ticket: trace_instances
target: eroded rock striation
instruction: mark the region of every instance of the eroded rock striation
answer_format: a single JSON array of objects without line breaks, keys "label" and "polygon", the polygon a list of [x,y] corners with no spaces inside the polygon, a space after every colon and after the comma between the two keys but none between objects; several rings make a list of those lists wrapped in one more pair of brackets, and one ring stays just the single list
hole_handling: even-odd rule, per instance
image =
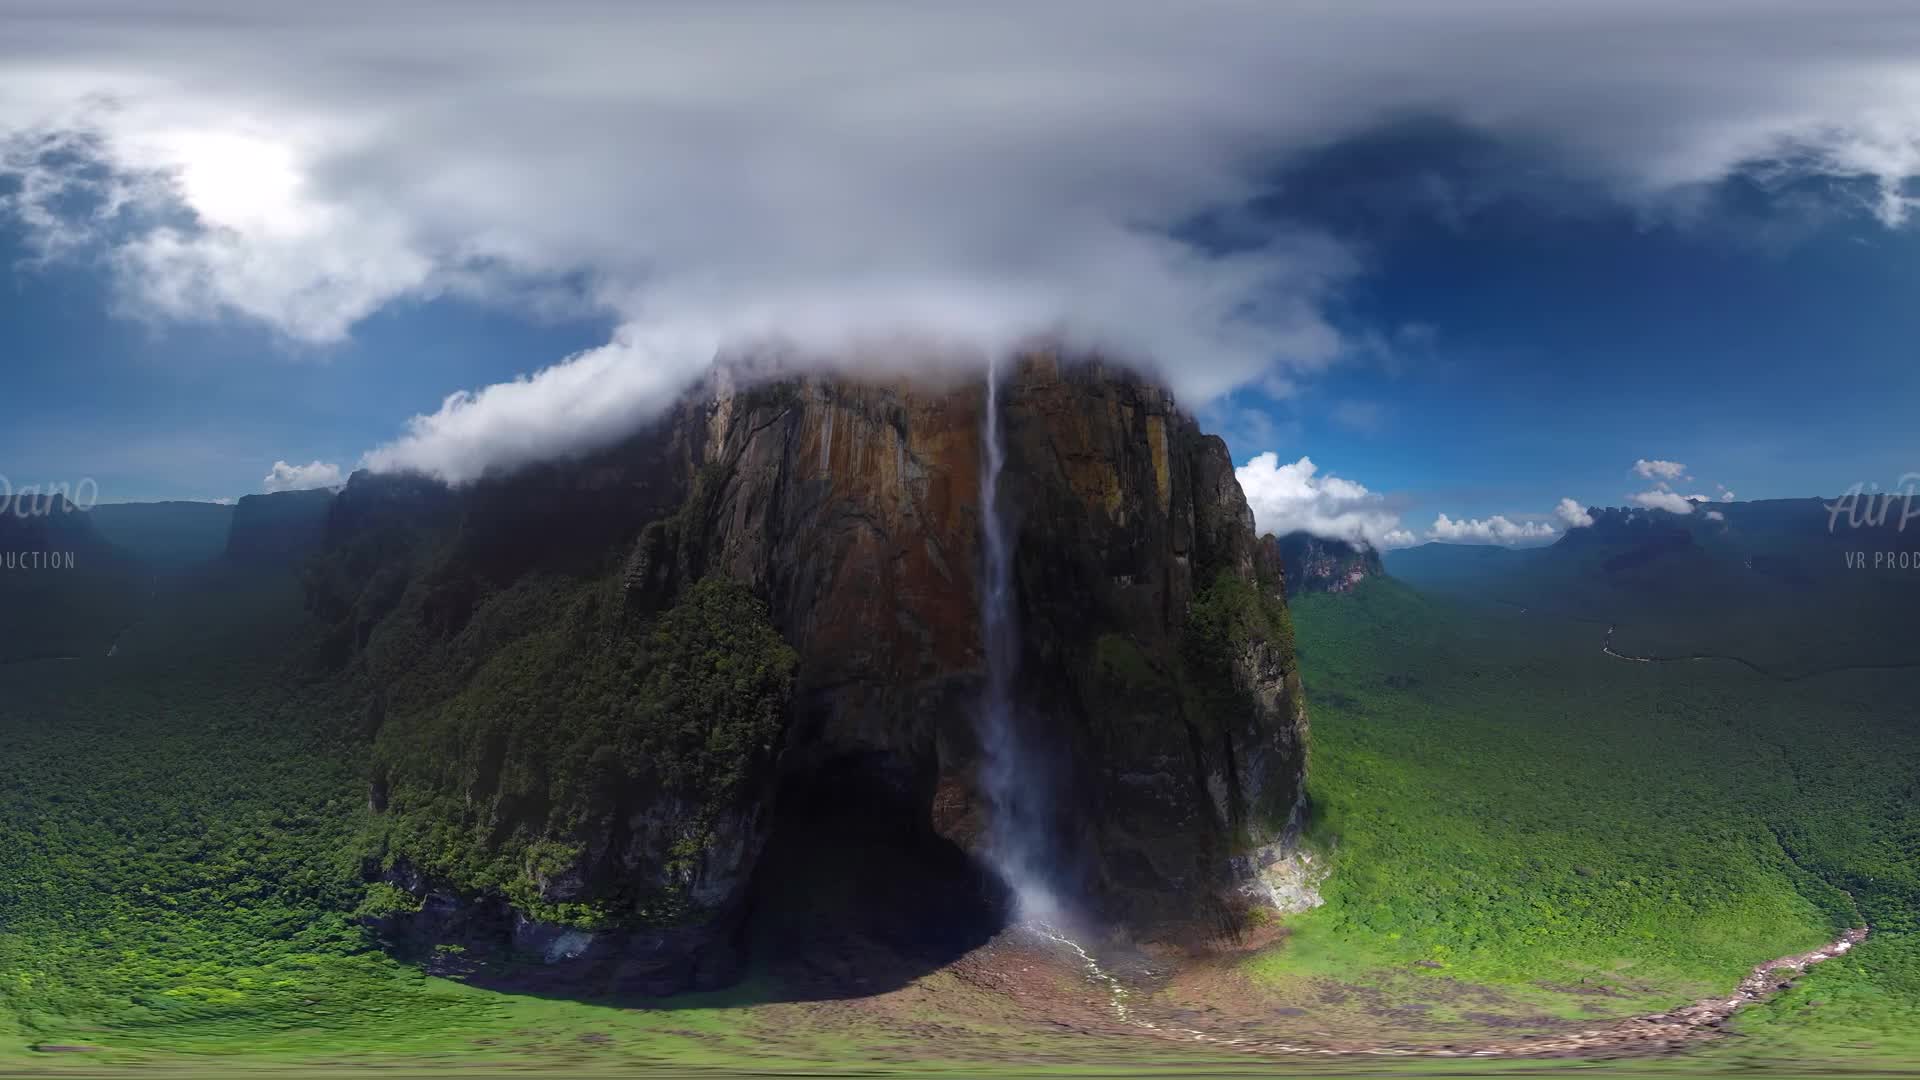
[{"label": "eroded rock striation", "polygon": [[[763,886],[769,836],[829,804],[907,844],[977,852],[986,827],[974,717],[984,673],[979,604],[983,385],[978,376],[887,381],[836,375],[755,378],[724,368],[627,444],[580,461],[534,468],[453,491],[416,477],[357,475],[332,505],[325,554],[308,573],[309,606],[330,628],[321,659],[360,689],[376,764],[369,799],[382,830],[366,866],[377,883],[367,916],[401,943],[512,941],[522,953],[605,986],[654,992],[721,984],[737,975],[746,922],[783,898]],[[1264,903],[1259,874],[1282,856],[1303,804],[1307,725],[1279,576],[1265,563],[1224,443],[1203,433],[1160,387],[1098,361],[1033,354],[1011,367],[998,394],[1007,452],[1002,510],[1015,537],[1020,655],[1017,722],[1053,811],[1044,826],[1062,889],[1091,916],[1143,936],[1232,931],[1249,903]]]}]

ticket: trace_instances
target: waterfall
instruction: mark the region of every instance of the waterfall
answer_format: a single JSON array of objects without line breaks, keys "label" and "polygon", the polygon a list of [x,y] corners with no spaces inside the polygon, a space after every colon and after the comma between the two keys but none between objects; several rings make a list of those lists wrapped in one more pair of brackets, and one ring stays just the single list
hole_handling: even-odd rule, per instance
[{"label": "waterfall", "polygon": [[1061,915],[1059,900],[1050,884],[1045,776],[1021,738],[1013,690],[1020,652],[1013,592],[1013,549],[998,492],[1006,458],[999,412],[997,366],[990,365],[987,373],[980,494],[983,528],[982,634],[986,665],[986,683],[976,722],[981,745],[980,780],[990,813],[985,854],[1014,896],[1017,920],[1050,924]]}]

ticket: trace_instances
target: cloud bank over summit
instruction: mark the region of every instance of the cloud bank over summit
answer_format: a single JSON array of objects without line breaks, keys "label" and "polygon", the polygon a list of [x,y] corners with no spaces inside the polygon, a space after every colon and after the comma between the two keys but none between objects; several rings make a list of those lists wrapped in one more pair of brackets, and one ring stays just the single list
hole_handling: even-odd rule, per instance
[{"label": "cloud bank over summit", "polygon": [[1556,507],[1555,514],[1566,529],[1590,527],[1594,524],[1594,518],[1578,501],[1571,498],[1562,498]]},{"label": "cloud bank over summit", "polygon": [[1288,464],[1281,464],[1276,453],[1266,452],[1254,457],[1235,471],[1261,532],[1282,535],[1296,531],[1384,549],[1415,544],[1413,533],[1400,527],[1400,516],[1386,498],[1353,481],[1330,474],[1321,476],[1317,465],[1307,456]]},{"label": "cloud bank over summit", "polygon": [[336,487],[345,481],[340,469],[337,465],[316,460],[306,465],[295,465],[283,460],[277,460],[261,482],[263,493],[274,493]]},{"label": "cloud bank over summit", "polygon": [[[1281,535],[1297,531],[1383,550],[1412,546],[1422,540],[1401,524],[1401,501],[1371,490],[1362,484],[1329,473],[1324,475],[1310,457],[1282,465],[1276,452],[1256,455],[1235,471],[1261,533]],[[1540,515],[1516,521],[1499,513],[1483,519],[1452,517],[1442,511],[1424,533],[1424,540],[1447,543],[1518,546],[1551,542],[1561,534]],[[1561,498],[1554,512],[1568,529],[1592,525],[1592,518],[1573,498]]]},{"label": "cloud bank over summit", "polygon": [[1911,4],[1616,0],[1547,5],[1502,0],[1286,5],[1247,2],[876,5],[855,2],[597,5],[450,4],[287,6],[187,0],[162,20],[120,3],[0,4],[0,208],[25,227],[42,259],[93,259],[111,271],[123,310],[159,322],[243,321],[324,350],[386,307],[448,294],[513,307],[598,313],[618,328],[606,345],[569,357],[528,357],[526,379],[492,386],[449,387],[446,403],[367,455],[367,464],[465,479],[485,468],[580,450],[615,437],[732,345],[769,338],[831,353],[875,333],[912,332],[987,346],[1041,332],[1155,363],[1191,406],[1241,386],[1288,387],[1338,362],[1351,344],[1328,312],[1367,260],[1311,221],[1271,221],[1202,243],[1190,225],[1249,206],[1292,158],[1416,111],[1539,151],[1621,199],[1658,206],[1741,169],[1864,179],[1865,209],[1891,226],[1908,218],[1920,157],[1920,15]]},{"label": "cloud bank over summit", "polygon": [[1737,495],[1723,484],[1715,484],[1715,495],[1700,493],[1683,495],[1672,486],[1675,482],[1695,480],[1685,464],[1673,461],[1638,459],[1631,470],[1636,476],[1655,481],[1649,490],[1632,493],[1626,496],[1627,502],[1641,508],[1663,510],[1679,515],[1692,514],[1696,504],[1734,501]]}]

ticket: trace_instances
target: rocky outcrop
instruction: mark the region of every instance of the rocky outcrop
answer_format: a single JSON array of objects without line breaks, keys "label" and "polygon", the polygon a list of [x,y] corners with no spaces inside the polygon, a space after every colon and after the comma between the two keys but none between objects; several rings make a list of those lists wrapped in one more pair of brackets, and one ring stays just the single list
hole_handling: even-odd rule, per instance
[{"label": "rocky outcrop", "polygon": [[[523,898],[491,922],[562,924],[580,902],[672,886],[677,905],[668,919],[604,923],[589,947],[542,951],[561,966],[589,957],[620,986],[650,991],[712,984],[736,965],[716,958],[740,940],[751,880],[773,822],[803,818],[815,805],[850,807],[901,836],[978,850],[987,816],[973,716],[984,679],[979,613],[983,407],[979,376],[876,381],[842,376],[752,377],[724,370],[626,445],[584,461],[490,479],[458,493],[406,478],[357,476],[333,509],[329,550],[411,552],[416,568],[380,573],[325,565],[310,577],[310,603],[336,630],[337,661],[366,679],[381,757],[399,771],[405,762],[467,756],[417,770],[406,798],[418,810],[435,800],[470,818],[481,847],[525,838],[496,898],[413,871],[406,891],[468,897],[462,904]],[[1279,576],[1263,568],[1252,521],[1224,443],[1201,433],[1164,390],[1106,364],[1025,356],[1002,377],[1003,498],[1016,543],[1015,590],[1021,631],[1017,727],[1047,788],[1061,884],[1089,912],[1143,936],[1230,930],[1256,890],[1247,885],[1281,855],[1303,801],[1306,722]],[[689,811],[641,757],[586,785],[611,784],[616,795],[576,798],[555,778],[573,750],[540,750],[594,728],[568,707],[544,711],[537,743],[531,730],[474,714],[494,707],[461,680],[489,681],[504,642],[532,631],[506,614],[547,618],[557,602],[580,623],[554,646],[598,672],[633,664],[627,682],[651,677],[662,649],[644,630],[684,609],[690,589],[717,578],[746,590],[792,652],[790,691],[779,716],[777,739],[741,748],[739,798]],[[652,707],[645,693],[615,688],[572,693],[642,716]],[[515,597],[559,572],[570,582],[561,601],[522,605]],[[375,779],[375,804],[402,801],[400,773]],[[384,866],[421,864],[401,833]]]},{"label": "rocky outcrop", "polygon": [[962,717],[976,682],[981,650],[976,596],[980,395],[976,387],[881,385],[820,377],[742,386],[725,372],[680,408],[669,438],[686,443],[691,492],[681,513],[644,529],[625,575],[631,603],[651,609],[706,574],[744,583],[767,601],[772,619],[800,656],[782,770],[792,774],[844,769],[857,781],[910,802],[932,790],[943,726]]},{"label": "rocky outcrop", "polygon": [[232,510],[225,555],[232,561],[254,564],[291,565],[321,548],[332,497],[329,490],[315,489],[243,496]]},{"label": "rocky outcrop", "polygon": [[[1217,903],[1233,854],[1277,839],[1300,801],[1304,716],[1288,638],[1238,625],[1219,674],[1234,683],[1223,699],[1202,688],[1186,634],[1189,608],[1221,578],[1243,588],[1236,596],[1279,612],[1278,580],[1260,578],[1252,520],[1223,441],[1202,434],[1165,391],[1110,366],[1035,356],[1014,367],[1003,390],[1006,511],[1013,515],[1021,651],[1020,726],[1055,791],[1054,850],[1075,860],[1062,874],[1109,917],[1148,926],[1189,918]],[[692,457],[712,486],[699,494],[702,522],[649,528],[628,578],[642,591],[715,571],[753,586],[800,657],[782,771],[789,776],[834,775],[871,788],[873,798],[965,847],[978,844],[984,826],[973,718],[984,663],[979,620],[981,385],[876,385],[821,378],[735,389],[723,377],[706,398],[682,411],[680,430],[704,433]],[[699,551],[669,576],[663,550]]]},{"label": "rocky outcrop", "polygon": [[1261,540],[1261,557],[1268,568],[1282,577],[1288,597],[1309,593],[1345,593],[1369,578],[1385,574],[1379,553],[1371,545],[1315,536],[1305,532],[1295,531],[1282,536],[1266,535]]}]

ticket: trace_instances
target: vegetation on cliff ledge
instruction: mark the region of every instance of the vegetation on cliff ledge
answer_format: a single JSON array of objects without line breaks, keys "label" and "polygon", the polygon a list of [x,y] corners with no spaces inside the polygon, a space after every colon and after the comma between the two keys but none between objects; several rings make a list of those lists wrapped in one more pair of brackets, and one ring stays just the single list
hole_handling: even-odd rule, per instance
[{"label": "vegetation on cliff ledge", "polygon": [[[527,632],[481,657],[462,656],[474,671],[462,690],[413,714],[387,718],[374,744],[377,782],[386,812],[372,817],[372,850],[386,869],[402,860],[428,878],[466,893],[496,893],[535,916],[589,926],[609,921],[670,922],[688,914],[689,888],[720,819],[738,810],[772,760],[781,734],[795,657],[768,622],[765,606],[743,586],[716,578],[701,581],[651,623],[635,627],[620,603],[616,579],[579,584],[531,580],[488,602],[468,631],[445,646],[456,653],[481,648],[492,623],[544,609],[549,616],[525,623]],[[618,849],[629,818],[641,807],[665,808],[663,853]]]},{"label": "vegetation on cliff ledge", "polygon": [[[1277,582],[1248,581],[1223,570],[1193,601],[1182,636],[1182,695],[1185,713],[1206,739],[1219,741],[1229,756],[1224,774],[1229,784],[1238,784],[1238,769],[1232,766],[1231,754],[1246,752],[1246,748],[1233,748],[1225,735],[1241,717],[1258,714],[1260,708],[1249,677],[1278,677],[1284,690],[1280,708],[1290,709],[1301,700],[1291,617]],[[1236,846],[1243,849],[1275,836],[1285,827],[1298,794],[1293,784],[1269,783],[1251,807],[1251,820],[1228,822]],[[1237,796],[1229,805],[1243,805]]]}]

